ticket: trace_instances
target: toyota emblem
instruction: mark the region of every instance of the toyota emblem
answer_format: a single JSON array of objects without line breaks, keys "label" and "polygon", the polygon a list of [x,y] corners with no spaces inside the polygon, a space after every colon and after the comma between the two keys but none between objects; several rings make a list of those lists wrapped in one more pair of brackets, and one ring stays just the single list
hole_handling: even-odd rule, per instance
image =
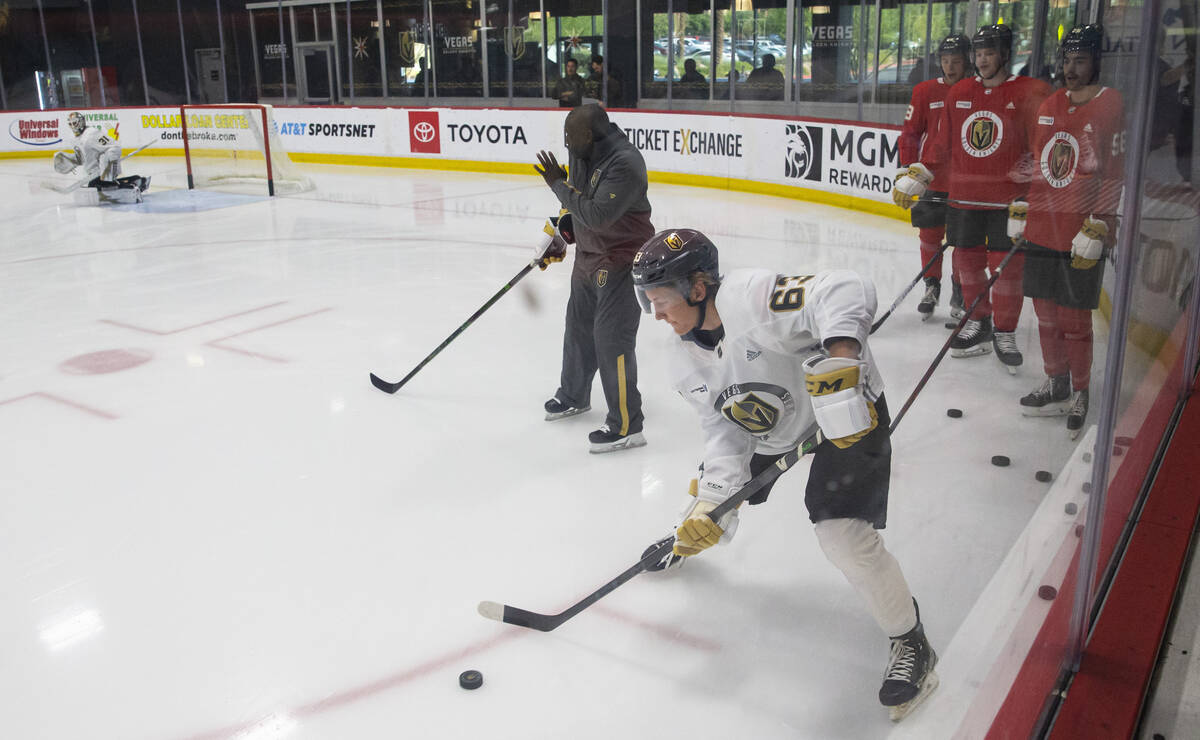
[{"label": "toyota emblem", "polygon": [[427,143],[433,140],[436,136],[436,130],[434,126],[428,122],[423,121],[417,123],[413,128],[413,134],[416,140],[422,143]]}]

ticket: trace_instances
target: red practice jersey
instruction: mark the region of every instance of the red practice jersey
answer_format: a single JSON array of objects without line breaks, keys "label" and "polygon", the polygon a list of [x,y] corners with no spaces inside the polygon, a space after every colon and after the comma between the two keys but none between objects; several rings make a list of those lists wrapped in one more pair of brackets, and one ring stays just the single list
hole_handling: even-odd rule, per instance
[{"label": "red practice jersey", "polygon": [[[996,88],[985,88],[978,76],[965,79],[953,86],[947,96],[936,134],[925,164],[937,173],[950,166],[949,197],[954,200],[1007,204],[1022,197],[1028,189],[1033,169],[1029,148],[1038,106],[1051,90],[1045,82],[1029,77],[1011,76]],[[989,208],[962,204],[952,204],[964,208]]]},{"label": "red practice jersey", "polygon": [[[932,133],[936,131],[938,123],[947,95],[951,88],[942,76],[919,83],[914,87],[910,104],[907,110],[898,143],[900,163],[904,166],[923,161],[922,156],[926,143]],[[949,176],[935,172],[935,177],[929,189],[933,191],[948,191]]]},{"label": "red practice jersey", "polygon": [[1030,204],[1024,236],[1029,242],[1060,251],[1068,251],[1085,218],[1092,215],[1108,223],[1110,234],[1115,234],[1115,215],[1120,198],[1125,147],[1123,101],[1119,91],[1102,87],[1095,96],[1083,104],[1073,104],[1066,90],[1056,92],[1039,107],[1032,146],[1037,167],[1027,200]]}]

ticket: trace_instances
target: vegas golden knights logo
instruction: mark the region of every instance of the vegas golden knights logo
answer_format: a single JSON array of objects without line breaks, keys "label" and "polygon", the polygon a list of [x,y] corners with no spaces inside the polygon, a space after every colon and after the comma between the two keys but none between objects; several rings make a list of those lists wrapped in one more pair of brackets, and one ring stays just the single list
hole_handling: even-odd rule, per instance
[{"label": "vegas golden knights logo", "polygon": [[400,32],[399,43],[399,48],[397,56],[400,67],[411,67],[415,65],[415,49],[413,37],[411,31]]},{"label": "vegas golden knights logo", "polygon": [[1075,149],[1066,141],[1060,140],[1055,143],[1049,155],[1049,168],[1051,176],[1056,180],[1064,180],[1070,176],[1075,166]]},{"label": "vegas golden knights logo", "polygon": [[683,241],[681,237],[676,233],[673,232],[665,238],[664,242],[668,248],[674,251],[678,251],[682,249]]},{"label": "vegas golden knights logo", "polygon": [[606,269],[599,269],[596,274],[596,282],[598,287],[603,287],[607,284],[608,270]]},{"label": "vegas golden knights logo", "polygon": [[750,393],[739,400],[735,400],[727,404],[722,408],[722,412],[727,419],[746,430],[752,434],[763,434],[773,429],[779,417],[779,410],[773,406],[765,402],[754,393]]},{"label": "vegas golden knights logo", "polygon": [[989,119],[979,118],[972,124],[970,135],[970,146],[977,150],[985,150],[989,148],[995,140],[996,128],[995,123]]},{"label": "vegas golden knights logo", "polygon": [[518,27],[505,27],[504,33],[506,53],[515,60],[519,60],[523,57],[526,50],[524,35],[524,28]]}]

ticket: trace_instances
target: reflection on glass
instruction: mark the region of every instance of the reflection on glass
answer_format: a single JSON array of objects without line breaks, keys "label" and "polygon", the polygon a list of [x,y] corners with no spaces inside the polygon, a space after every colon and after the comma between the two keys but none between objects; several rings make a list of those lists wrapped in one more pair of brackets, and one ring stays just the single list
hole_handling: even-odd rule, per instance
[{"label": "reflection on glass", "polygon": [[61,618],[42,627],[39,631],[39,636],[48,649],[55,652],[68,648],[96,635],[103,630],[103,623],[98,612],[93,609],[86,609]]}]

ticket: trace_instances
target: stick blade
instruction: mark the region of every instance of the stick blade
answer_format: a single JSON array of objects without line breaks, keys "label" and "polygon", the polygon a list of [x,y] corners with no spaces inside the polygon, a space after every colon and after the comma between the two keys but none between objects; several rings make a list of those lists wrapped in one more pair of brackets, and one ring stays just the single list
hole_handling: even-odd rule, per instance
[{"label": "stick blade", "polygon": [[481,601],[478,605],[477,609],[479,614],[483,617],[497,621],[504,622],[504,605],[491,601]]},{"label": "stick blade", "polygon": [[370,382],[378,389],[386,393],[393,394],[401,387],[401,383],[390,383],[380,378],[373,373],[370,373]]},{"label": "stick blade", "polygon": [[551,631],[565,621],[560,615],[546,615],[532,612],[508,605],[504,605],[489,601],[482,601],[477,608],[478,612],[484,617],[516,626],[520,626],[545,632]]}]

